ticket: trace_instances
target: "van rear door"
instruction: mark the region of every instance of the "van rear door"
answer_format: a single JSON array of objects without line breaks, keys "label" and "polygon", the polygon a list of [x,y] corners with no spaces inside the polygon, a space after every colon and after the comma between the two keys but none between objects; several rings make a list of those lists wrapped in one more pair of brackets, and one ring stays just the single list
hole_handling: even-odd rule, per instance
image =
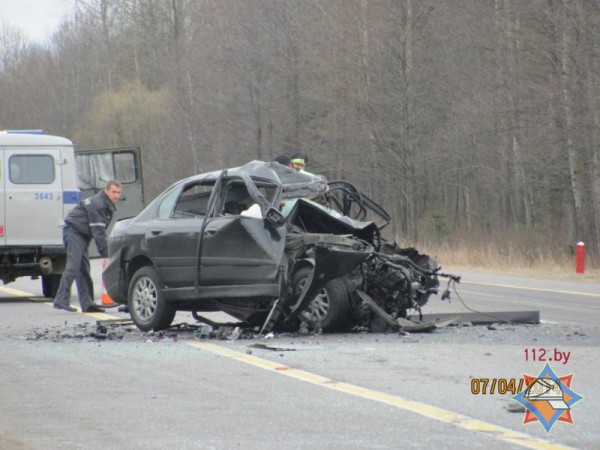
[{"label": "van rear door", "polygon": [[[76,150],[76,157],[79,187],[82,199],[89,198],[104,189],[107,181],[115,179],[122,183],[122,195],[116,207],[116,211],[107,234],[108,235],[116,222],[120,219],[136,216],[144,209],[144,201],[140,147],[127,147],[124,148]],[[95,257],[99,256],[93,240],[90,246],[90,256]]]},{"label": "van rear door", "polygon": [[[29,151],[25,148],[4,150],[3,167],[6,168],[3,182],[5,190],[4,220],[5,230],[4,244],[12,246],[25,245],[38,245],[41,241],[46,245],[55,245],[62,246],[62,234],[59,230],[63,223],[62,172],[60,149],[45,148]],[[34,210],[24,205],[34,205]]]},{"label": "van rear door", "polygon": [[113,221],[123,218],[132,217],[141,212],[144,206],[140,152],[139,147],[85,150],[76,150],[77,169],[82,199],[89,198],[104,189],[106,182],[112,179],[122,182],[123,190]]}]

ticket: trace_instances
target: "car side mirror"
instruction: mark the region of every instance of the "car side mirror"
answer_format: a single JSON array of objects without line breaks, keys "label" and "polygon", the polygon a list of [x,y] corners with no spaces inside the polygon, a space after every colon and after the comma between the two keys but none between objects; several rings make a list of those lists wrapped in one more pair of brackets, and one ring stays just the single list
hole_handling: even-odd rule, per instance
[{"label": "car side mirror", "polygon": [[270,207],[267,212],[265,216],[266,222],[275,228],[279,228],[285,224],[285,218],[281,212],[274,208]]}]

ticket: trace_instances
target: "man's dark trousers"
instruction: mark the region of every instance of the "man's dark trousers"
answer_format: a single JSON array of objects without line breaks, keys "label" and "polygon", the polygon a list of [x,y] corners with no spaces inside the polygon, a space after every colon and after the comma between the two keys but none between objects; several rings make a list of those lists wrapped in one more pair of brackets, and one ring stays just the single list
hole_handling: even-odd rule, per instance
[{"label": "man's dark trousers", "polygon": [[84,309],[94,304],[93,297],[93,284],[90,272],[90,263],[88,253],[88,249],[91,239],[84,236],[65,224],[63,231],[63,241],[67,254],[66,266],[61,278],[60,284],[57,293],[55,297],[54,304],[68,306],[70,302],[70,291],[74,280],[76,283],[78,292],[80,307]]}]

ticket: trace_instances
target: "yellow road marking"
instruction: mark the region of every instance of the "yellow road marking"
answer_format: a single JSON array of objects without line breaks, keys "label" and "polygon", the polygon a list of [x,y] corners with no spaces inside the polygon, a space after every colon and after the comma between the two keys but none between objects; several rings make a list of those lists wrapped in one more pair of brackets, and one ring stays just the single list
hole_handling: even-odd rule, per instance
[{"label": "yellow road marking", "polygon": [[216,345],[202,342],[190,342],[188,345],[243,362],[263,369],[268,370],[319,386],[397,407],[432,419],[451,424],[463,429],[484,433],[503,441],[538,450],[549,450],[570,449],[571,447],[556,444],[496,425],[468,417],[458,413],[420,402],[346,383],[337,382],[328,378],[281,364]]},{"label": "yellow road marking", "polygon": [[29,293],[15,289],[4,286],[0,286],[0,291],[2,291],[9,294],[21,297],[32,297],[35,295],[30,293]]},{"label": "yellow road marking", "polygon": [[[13,295],[20,297],[36,297],[34,294],[27,292],[11,288],[4,286],[0,286],[0,291]],[[117,317],[102,313],[83,313],[80,307],[76,307],[78,313],[88,315],[92,317],[99,319],[107,320],[112,319]],[[48,302],[47,305],[49,306],[53,306],[53,302]]]},{"label": "yellow road marking", "polygon": [[600,298],[600,294],[596,294],[576,291],[558,290],[553,289],[537,288],[526,287],[513,285],[491,283],[475,282],[471,281],[467,281],[461,280],[460,284],[470,284],[486,286],[490,286],[508,288],[533,291],[546,292],[558,293],[574,295],[594,297]]}]

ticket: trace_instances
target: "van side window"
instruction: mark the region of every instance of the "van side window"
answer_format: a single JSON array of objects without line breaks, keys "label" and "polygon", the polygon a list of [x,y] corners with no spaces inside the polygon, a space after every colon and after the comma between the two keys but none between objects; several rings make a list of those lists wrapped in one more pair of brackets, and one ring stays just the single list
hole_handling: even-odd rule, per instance
[{"label": "van side window", "polygon": [[106,182],[112,179],[116,179],[125,184],[135,183],[138,178],[138,169],[136,165],[136,154],[132,151],[115,151],[110,153],[106,152],[94,153],[80,153],[76,155],[76,161],[79,180],[79,186],[81,190],[98,189],[103,189]]},{"label": "van side window", "polygon": [[55,171],[54,158],[50,155],[12,155],[9,160],[9,179],[14,184],[50,184],[54,182],[55,178]]},{"label": "van side window", "polygon": [[115,174],[115,178],[124,183],[132,183],[136,181],[137,177],[136,178],[135,156],[133,152],[125,152],[121,153],[115,153],[114,156]]}]

